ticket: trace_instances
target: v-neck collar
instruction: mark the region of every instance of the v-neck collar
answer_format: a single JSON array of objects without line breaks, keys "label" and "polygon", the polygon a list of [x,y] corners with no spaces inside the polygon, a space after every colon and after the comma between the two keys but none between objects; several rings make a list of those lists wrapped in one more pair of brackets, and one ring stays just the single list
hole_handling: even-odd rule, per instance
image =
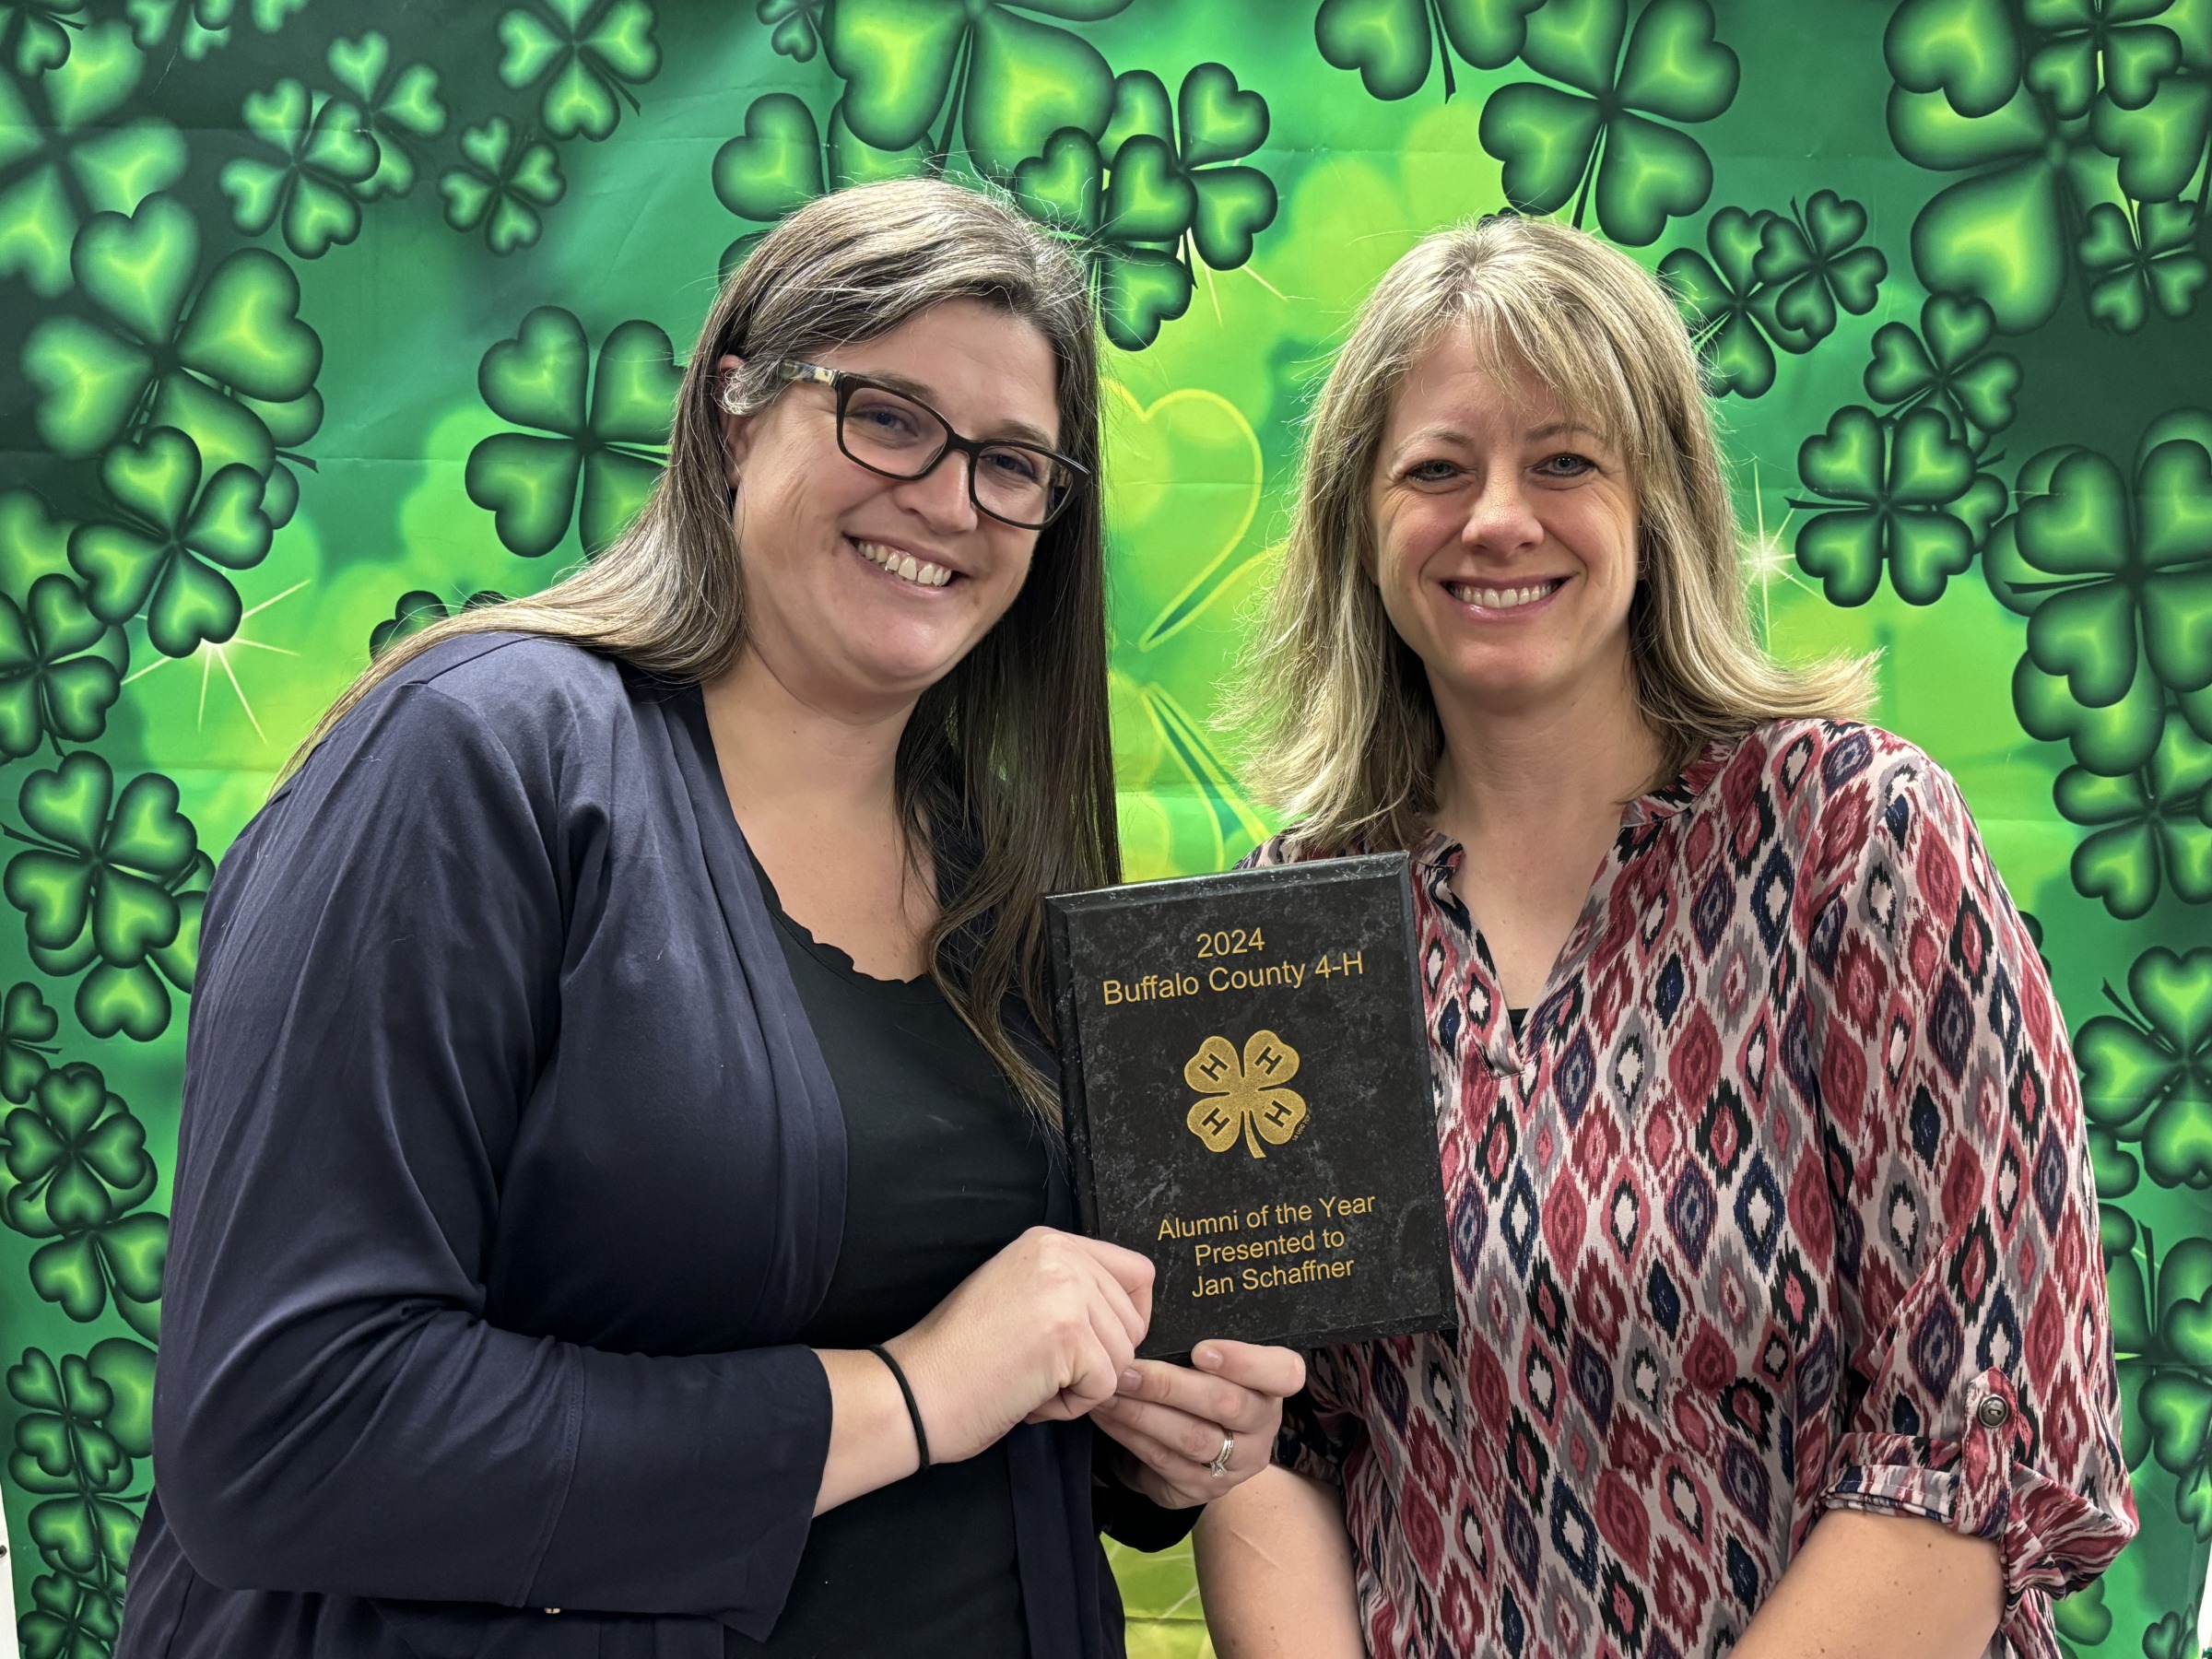
[{"label": "v-neck collar", "polygon": [[1475,1034],[1493,1072],[1516,1074],[1532,1086],[1536,1069],[1533,1049],[1555,1021],[1554,1006],[1587,956],[1606,916],[1612,888],[1625,865],[1620,844],[1624,838],[1644,839],[1663,822],[1687,810],[1713,784],[1747,735],[1712,739],[1675,778],[1630,800],[1623,807],[1618,835],[1596,869],[1578,916],[1528,1009],[1521,1033],[1513,1030],[1497,967],[1472,912],[1452,883],[1465,858],[1464,843],[1431,824],[1411,852],[1411,862],[1437,913],[1459,935],[1470,982],[1465,1004],[1475,1021]]},{"label": "v-neck collar", "polygon": [[[1709,741],[1695,758],[1673,779],[1632,799],[1623,807],[1619,827],[1623,831],[1643,828],[1682,812],[1691,806],[1718,776],[1749,733]],[[1455,872],[1465,854],[1461,842],[1431,824],[1410,853],[1414,865],[1444,868],[1448,873]]]}]

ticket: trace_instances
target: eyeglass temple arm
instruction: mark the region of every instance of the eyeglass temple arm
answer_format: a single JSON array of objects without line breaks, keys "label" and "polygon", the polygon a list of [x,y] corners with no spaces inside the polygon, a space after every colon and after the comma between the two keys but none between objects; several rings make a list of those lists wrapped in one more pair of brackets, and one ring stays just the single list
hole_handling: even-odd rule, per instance
[{"label": "eyeglass temple arm", "polygon": [[774,372],[787,381],[803,382],[835,386],[838,372],[827,368],[793,359],[783,359],[775,364]]}]

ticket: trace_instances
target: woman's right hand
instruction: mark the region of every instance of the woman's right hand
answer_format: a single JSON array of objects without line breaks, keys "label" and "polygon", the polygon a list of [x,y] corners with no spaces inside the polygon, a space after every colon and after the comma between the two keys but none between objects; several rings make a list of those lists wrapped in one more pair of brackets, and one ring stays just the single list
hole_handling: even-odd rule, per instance
[{"label": "woman's right hand", "polygon": [[1154,1266],[1147,1257],[1119,1246],[1042,1227],[1025,1231],[971,1275],[915,1326],[887,1345],[906,1373],[927,1433],[933,1462],[956,1462],[977,1454],[1021,1422],[1074,1419],[1113,1395],[1148,1325]]}]

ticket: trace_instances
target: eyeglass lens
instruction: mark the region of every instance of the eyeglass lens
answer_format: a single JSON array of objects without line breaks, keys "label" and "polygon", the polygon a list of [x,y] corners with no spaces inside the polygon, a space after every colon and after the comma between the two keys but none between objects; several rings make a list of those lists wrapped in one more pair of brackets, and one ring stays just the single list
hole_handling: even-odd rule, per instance
[{"label": "eyeglass lens", "polygon": [[[847,452],[863,464],[892,477],[915,477],[928,472],[946,450],[950,434],[943,419],[916,403],[883,388],[853,386],[844,406],[840,439]],[[986,444],[972,458],[972,491],[978,505],[993,515],[1023,527],[1040,527],[1053,515],[1072,483],[1072,477],[1045,453],[1017,444]]]}]

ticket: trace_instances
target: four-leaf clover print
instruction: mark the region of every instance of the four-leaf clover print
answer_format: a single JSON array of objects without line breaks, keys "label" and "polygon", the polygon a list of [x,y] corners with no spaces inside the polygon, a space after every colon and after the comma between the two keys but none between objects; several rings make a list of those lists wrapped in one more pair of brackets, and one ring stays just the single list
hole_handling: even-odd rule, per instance
[{"label": "four-leaf clover print", "polygon": [[1259,93],[1241,88],[1227,65],[1200,63],[1184,76],[1171,107],[1164,84],[1147,70],[1134,71],[1117,77],[1112,118],[1100,144],[1112,163],[1101,208],[1103,234],[1127,242],[1175,243],[1186,236],[1195,256],[1214,270],[1233,270],[1249,261],[1255,236],[1273,221],[1278,202],[1273,183],[1259,168],[1236,163],[1258,151],[1269,133],[1270,112]]},{"label": "four-leaf clover print", "polygon": [[[26,1654],[45,1651],[55,1659],[87,1659],[107,1651],[118,1629],[126,1566],[143,1495],[130,1495],[140,1464],[151,1455],[154,1351],[141,1342],[117,1336],[95,1344],[87,1355],[65,1354],[58,1362],[33,1347],[6,1373],[7,1391],[23,1409],[16,1419],[9,1474],[16,1486],[36,1499],[28,1519],[28,1536],[53,1573],[35,1582],[32,1611],[20,1621]],[[57,1639],[76,1634],[96,1639],[92,1646],[59,1646]]]},{"label": "four-leaf clover print", "polygon": [[1526,32],[1526,17],[1544,0],[1323,0],[1315,18],[1316,41],[1323,57],[1335,68],[1359,71],[1366,90],[1376,99],[1395,100],[1409,96],[1427,81],[1432,63],[1441,67],[1443,95],[1449,100],[1456,91],[1452,58],[1454,53],[1476,68],[1501,68],[1521,52]]},{"label": "four-leaf clover print", "polygon": [[[113,1583],[104,1585],[97,1577],[80,1578],[53,1571],[32,1580],[27,1610],[18,1619],[24,1659],[105,1659],[119,1639],[123,1599],[122,1567],[127,1563],[128,1549],[119,1550]],[[128,1509],[123,1510],[134,1530],[137,1517]]]},{"label": "four-leaf clover print", "polygon": [[2131,334],[2141,328],[2153,310],[2171,319],[2187,315],[2207,276],[2206,262],[2195,246],[2200,210],[2195,203],[2155,202],[2127,208],[2105,201],[2091,206],[2077,252],[2088,286],[2088,300],[2090,314],[2119,334]]},{"label": "four-leaf clover print", "polygon": [[1250,260],[1255,235],[1272,222],[1278,204],[1274,184],[1257,167],[1230,164],[1258,150],[1269,128],[1265,100],[1239,86],[1227,66],[1208,62],[1189,72],[1171,105],[1163,82],[1147,71],[1130,71],[1116,81],[1113,112],[1101,141],[1078,128],[1064,128],[1015,172],[1014,193],[1026,212],[1070,239],[1092,268],[1104,329],[1115,346],[1130,352],[1150,346],[1163,323],[1181,316],[1189,306],[1197,262],[1216,270],[1234,269]]},{"label": "four-leaf clover print", "polygon": [[2108,984],[2104,993],[2120,1012],[2092,1017],[2076,1033],[2076,1053],[2082,1067],[2084,1109],[2090,1124],[2116,1140],[2140,1143],[2145,1169],[2160,1185],[2212,1189],[2212,947],[2193,948],[2184,955],[2155,946],[2137,957],[2127,976],[2128,995],[2124,998]]},{"label": "four-leaf clover print", "polygon": [[74,1002],[79,1020],[92,1034],[151,1041],[169,1024],[171,1001],[162,981],[189,993],[196,962],[199,919],[211,865],[198,849],[195,829],[180,812],[174,781],[158,773],[140,773],[117,792],[112,769],[102,758],[81,749],[66,755],[55,769],[30,773],[22,785],[18,803],[24,828],[5,832],[25,845],[0,874],[0,891],[24,915],[29,953],[41,971],[61,978],[87,971]]},{"label": "four-leaf clover print", "polygon": [[837,0],[827,17],[827,56],[844,84],[843,116],[861,141],[879,150],[900,151],[924,142],[938,166],[952,155],[956,132],[976,172],[999,182],[1009,182],[1020,162],[1042,152],[1053,135],[1071,126],[1096,137],[1105,127],[1113,105],[1113,73],[1097,49],[1080,36],[1039,18],[1090,23],[1124,11],[1131,0]]},{"label": "four-leaf clover print", "polygon": [[2097,753],[2077,755],[2106,773],[2131,773],[2147,761],[2159,738],[2168,693],[2192,700],[2212,688],[2212,414],[2182,409],[2153,421],[2139,443],[2132,482],[2112,461],[2093,451],[2069,445],[2043,451],[2022,466],[2016,488],[2018,508],[1992,535],[1983,567],[1994,593],[2006,606],[2028,617],[2028,660],[2041,674],[2064,679],[2073,700],[2087,711],[2116,710],[2098,729]]},{"label": "four-leaf clover print", "polygon": [[2037,0],[2028,13],[2041,39],[2025,65],[2025,81],[2048,100],[2053,112],[2065,119],[2087,115],[2100,96],[2119,110],[2137,110],[2150,102],[2162,78],[2181,65],[2182,41],[2172,29],[2155,20],[2169,11],[2171,0]]},{"label": "four-leaf clover print", "polygon": [[408,145],[441,135],[448,116],[438,96],[439,74],[425,64],[412,64],[394,71],[390,43],[382,34],[371,29],[357,40],[335,40],[325,56],[329,70],[362,111],[362,130],[376,150],[376,163],[370,175],[353,187],[363,200],[406,195],[416,181],[416,164]]},{"label": "four-leaf clover print", "polygon": [[1101,227],[1112,181],[1096,139],[1072,126],[1054,134],[1041,155],[1017,169],[1013,190],[1024,211],[1068,239],[1089,267],[1102,325],[1109,340],[1126,352],[1151,346],[1163,324],[1185,313],[1194,288],[1190,268],[1173,250],[1188,224],[1192,203],[1188,184],[1164,164],[1157,139],[1138,143],[1126,177],[1131,181],[1113,201],[1120,212],[1112,233]]},{"label": "four-leaf clover print", "polygon": [[606,139],[620,119],[617,94],[635,111],[641,108],[629,88],[652,79],[661,66],[660,48],[653,38],[655,13],[646,0],[541,0],[539,4],[505,12],[497,29],[502,48],[498,72],[503,85],[519,91],[547,81],[539,104],[539,121],[549,135],[566,139],[581,134],[593,140]]},{"label": "four-leaf clover print", "polygon": [[153,424],[186,431],[211,469],[236,462],[267,474],[278,452],[306,441],[321,423],[322,408],[313,385],[322,362],[322,341],[297,315],[300,288],[288,265],[263,249],[243,247],[226,257],[200,280],[200,231],[190,211],[171,195],[150,195],[133,215],[98,214],[78,233],[70,257],[77,283],[100,313],[98,321],[70,312],[50,313],[32,329],[23,347],[23,371],[40,392],[35,418],[39,433],[56,453],[71,458],[97,453],[120,437]]},{"label": "four-leaf clover print", "polygon": [[1817,341],[1826,337],[1835,327],[1838,308],[1858,316],[1871,311],[1887,271],[1887,260],[1877,248],[1859,245],[1869,226],[1865,207],[1825,189],[1814,193],[1802,208],[1793,200],[1790,216],[1770,215],[1762,225],[1760,249],[1753,268],[1760,282],[1777,289],[1774,315],[1782,324]]},{"label": "four-leaf clover print", "polygon": [[1714,18],[1709,0],[1650,0],[1629,27],[1629,0],[1548,0],[1527,22],[1523,61],[1564,87],[1516,82],[1492,94],[1483,108],[1479,131],[1483,149],[1503,163],[1502,182],[1509,200],[1522,212],[1547,216],[1573,203],[1572,222],[1579,228],[1593,203],[1598,226],[1615,242],[1638,247],[1658,240],[1669,218],[1696,213],[1710,194],[1713,170],[1702,147],[1673,124],[1710,122],[1734,100],[1741,69],[1735,53],[1714,38]]},{"label": "four-leaf clover print", "polygon": [[1775,347],[1795,354],[1806,353],[1834,330],[1839,310],[1863,315],[1873,308],[1888,267],[1879,249],[1859,245],[1869,225],[1865,206],[1823,188],[1802,206],[1793,200],[1788,215],[1729,206],[1715,210],[1706,224],[1706,242],[1711,257],[1692,248],[1677,248],[1659,262],[1658,274],[1673,291],[1700,352],[1710,393],[1756,398],[1771,389],[1776,375]]},{"label": "four-leaf clover print", "polygon": [[603,549],[643,505],[660,472],[680,373],[674,368],[672,342],[659,326],[641,320],[624,321],[606,335],[594,366],[582,324],[568,311],[547,305],[525,315],[515,337],[494,344],[482,359],[477,377],[481,394],[496,414],[535,431],[496,433],[472,449],[464,477],[474,503],[493,512],[499,540],[519,557],[540,558],[559,545],[574,519],[587,557]]},{"label": "four-leaf clover print", "polygon": [[1706,238],[1711,258],[1690,248],[1677,248],[1662,259],[1657,272],[1674,291],[1699,351],[1710,393],[1760,397],[1773,386],[1776,373],[1775,347],[1797,355],[1810,350],[1817,342],[1810,335],[1782,321],[1776,313],[1781,289],[1758,276],[1768,224],[1779,217],[1764,210],[1755,216],[1737,206],[1718,208],[1708,220]]},{"label": "four-leaf clover print", "polygon": [[31,1257],[29,1274],[34,1289],[79,1323],[92,1321],[112,1302],[118,1312],[140,1335],[158,1338],[161,1279],[170,1233],[167,1217],[135,1209],[155,1189],[156,1167],[145,1150],[145,1128],[91,1064],[76,1062],[49,1069],[34,1088],[29,1102],[0,1118],[6,1191],[0,1212],[13,1230],[46,1241]]},{"label": "four-leaf clover print", "polygon": [[85,523],[71,533],[68,559],[85,583],[85,599],[97,618],[118,625],[144,610],[148,641],[172,658],[190,655],[204,642],[222,643],[236,632],[243,605],[226,573],[256,566],[271,547],[272,527],[262,504],[265,486],[261,474],[239,463],[208,472],[193,440],[172,428],[156,427],[138,444],[118,444],[102,459],[101,477],[117,512],[117,521]]},{"label": "four-leaf clover print", "polygon": [[70,248],[82,223],[97,212],[131,213],[148,194],[174,184],[186,167],[186,145],[172,123],[153,115],[111,126],[106,120],[124,108],[140,82],[144,63],[123,24],[110,22],[86,29],[65,64],[22,84],[0,71],[0,279],[18,275],[39,299],[53,299],[72,287]]},{"label": "four-leaf clover print", "polygon": [[559,202],[567,189],[555,149],[546,141],[520,135],[505,115],[492,115],[482,124],[464,129],[457,143],[465,164],[442,172],[438,180],[447,222],[456,230],[484,229],[487,247],[495,254],[505,255],[537,242],[543,228],[541,212]]},{"label": "four-leaf clover print", "polygon": [[63,740],[81,745],[97,739],[105,728],[107,712],[120,694],[128,653],[119,629],[92,612],[76,582],[51,571],[35,581],[22,605],[0,593],[0,755],[11,759],[27,757],[50,739],[58,752]]},{"label": "four-leaf clover print", "polygon": [[2130,922],[2147,914],[2164,889],[2191,904],[2212,902],[2212,747],[2176,712],[2166,715],[2158,747],[2143,769],[2123,777],[2103,776],[2077,764],[2059,773],[2053,797],[2063,818],[2091,831],[2077,847],[2069,865],[2074,885],[2086,897],[2100,900],[2114,917]]},{"label": "four-leaf clover print", "polygon": [[241,108],[242,124],[284,159],[280,165],[253,157],[239,157],[225,164],[218,178],[223,190],[233,200],[232,221],[244,234],[259,236],[281,221],[284,241],[300,258],[318,258],[333,245],[350,243],[359,232],[362,212],[356,194],[378,170],[379,146],[364,127],[362,112],[352,101],[310,91],[288,76],[265,92],[248,93]]},{"label": "four-leaf clover print", "polygon": [[9,1227],[30,1237],[50,1238],[100,1228],[140,1205],[155,1190],[156,1170],[145,1148],[145,1129],[120,1097],[108,1090],[101,1072],[87,1063],[73,1063],[47,1070],[31,1092],[30,1101],[0,1118],[0,1140],[6,1141],[4,1213]]},{"label": "four-leaf clover print", "polygon": [[1996,324],[1988,305],[1980,300],[1936,294],[1923,304],[1918,333],[1902,322],[1884,323],[1873,336],[1871,359],[1863,378],[1867,395],[1897,416],[1925,404],[1944,409],[1961,440],[1998,432],[2012,424],[2023,372],[2018,357],[1990,348]]},{"label": "four-leaf clover print", "polygon": [[1979,542],[2005,507],[2004,490],[1994,477],[1977,471],[1975,454],[1954,436],[1943,413],[1923,406],[1892,420],[1853,405],[1834,413],[1825,433],[1806,440],[1799,455],[1800,479],[1821,499],[1791,502],[1814,513],[1798,530],[1795,549],[1800,567],[1821,579],[1828,601],[1840,606],[1864,605],[1874,595],[1886,565],[1894,591],[1910,604],[1927,605],[1941,597],[1949,579],[1970,567]]}]

